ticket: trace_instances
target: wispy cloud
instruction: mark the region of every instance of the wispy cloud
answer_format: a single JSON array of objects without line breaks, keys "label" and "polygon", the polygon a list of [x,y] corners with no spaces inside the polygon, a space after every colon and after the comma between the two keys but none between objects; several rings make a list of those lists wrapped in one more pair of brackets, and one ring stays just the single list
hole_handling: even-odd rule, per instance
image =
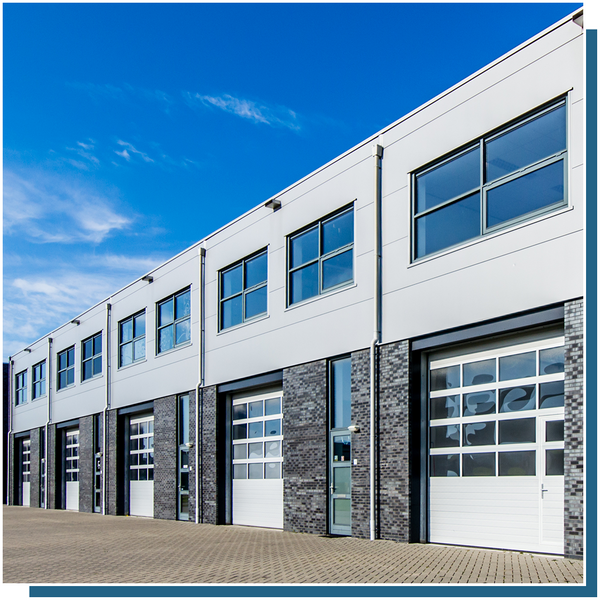
[{"label": "wispy cloud", "polygon": [[275,127],[283,127],[295,131],[300,131],[301,127],[297,113],[288,108],[280,106],[270,106],[266,104],[232,96],[228,94],[217,96],[203,95],[198,93],[184,92],[183,96],[186,103],[192,107],[202,106],[219,109],[244,119],[257,123],[269,125]]},{"label": "wispy cloud", "polygon": [[129,152],[133,154],[138,155],[147,163],[152,163],[156,162],[145,153],[135,148],[132,144],[125,141],[118,139],[117,144],[125,148],[125,150],[121,152],[115,151],[118,155],[122,156],[128,160],[130,160]]}]

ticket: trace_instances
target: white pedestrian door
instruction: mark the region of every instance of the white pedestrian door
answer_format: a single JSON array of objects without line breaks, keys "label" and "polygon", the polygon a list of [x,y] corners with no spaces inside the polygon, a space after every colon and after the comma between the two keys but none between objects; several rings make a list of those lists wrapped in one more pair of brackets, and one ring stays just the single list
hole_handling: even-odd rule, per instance
[{"label": "white pedestrian door", "polygon": [[232,524],[276,528],[283,529],[283,513],[282,444],[283,440],[282,423],[282,397],[281,392],[234,397],[232,408]]},{"label": "white pedestrian door", "polygon": [[65,509],[77,511],[79,510],[79,452],[79,430],[69,430],[65,432],[66,442],[65,479],[66,484],[65,497]]},{"label": "white pedestrian door", "polygon": [[129,514],[133,516],[154,517],[154,435],[153,431],[154,415],[146,415],[130,419],[129,450]]},{"label": "white pedestrian door", "polygon": [[429,538],[430,542],[560,554],[564,553],[564,337],[526,343],[489,351],[430,359],[429,386]]},{"label": "white pedestrian door", "polygon": [[30,439],[22,439],[21,450],[21,474],[22,496],[22,506],[30,506],[30,458],[31,454],[30,449]]}]

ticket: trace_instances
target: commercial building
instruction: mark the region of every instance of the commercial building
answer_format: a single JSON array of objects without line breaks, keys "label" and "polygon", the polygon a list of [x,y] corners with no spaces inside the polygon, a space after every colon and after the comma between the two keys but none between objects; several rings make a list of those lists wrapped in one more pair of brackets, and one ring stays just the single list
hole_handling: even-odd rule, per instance
[{"label": "commercial building", "polygon": [[584,33],[580,11],[569,16],[291,186],[11,357],[10,503],[57,509],[279,528],[301,532],[501,548],[583,557],[584,79]]}]

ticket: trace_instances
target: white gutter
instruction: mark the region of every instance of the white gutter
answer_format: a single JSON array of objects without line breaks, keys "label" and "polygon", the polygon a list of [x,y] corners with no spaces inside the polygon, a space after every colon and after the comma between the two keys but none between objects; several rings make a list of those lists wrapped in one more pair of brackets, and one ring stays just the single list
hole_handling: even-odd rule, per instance
[{"label": "white gutter", "polygon": [[[102,459],[102,514],[106,515],[106,504],[107,498],[106,475],[107,433],[107,412],[110,405],[110,399],[111,351],[110,338],[111,316],[111,304],[106,302],[106,325],[105,329],[106,347],[106,366],[105,389],[105,403],[103,411],[102,430],[102,438],[103,442]],[[94,462],[96,457],[94,455]]]},{"label": "white gutter", "polygon": [[[11,460],[12,450],[11,438],[12,428],[13,405],[12,390],[13,364],[12,356],[8,356],[8,366],[9,364],[8,375],[7,389],[8,397],[8,415],[9,423],[8,421],[7,446],[8,451],[7,462],[7,475],[9,479],[6,482],[6,504],[10,506],[10,491],[12,487],[11,480],[12,478],[14,481],[14,470],[15,466]],[[13,505],[14,503],[14,497],[13,499]]]},{"label": "white gutter", "polygon": [[204,385],[205,374],[204,371],[205,366],[204,359],[205,335],[205,327],[204,320],[205,312],[204,307],[205,289],[205,263],[206,249],[199,246],[198,250],[200,257],[199,305],[199,309],[200,313],[199,318],[199,376],[196,394],[195,425],[195,444],[196,448],[195,457],[195,524],[200,523],[199,514],[200,498],[201,494],[199,473],[200,457],[199,423],[200,397],[201,389]]},{"label": "white gutter", "polygon": [[47,401],[47,419],[45,427],[45,434],[44,445],[45,443],[44,460],[45,481],[44,488],[44,508],[48,510],[48,488],[49,484],[48,471],[48,442],[49,426],[51,422],[51,397],[52,383],[51,379],[52,369],[51,365],[52,347],[53,339],[48,336],[46,371]]},{"label": "white gutter", "polygon": [[370,439],[369,443],[370,453],[370,540],[375,540],[376,531],[375,512],[375,436],[376,372],[376,347],[381,337],[381,213],[382,194],[381,189],[381,164],[383,152],[383,147],[375,143],[372,150],[374,161],[374,293],[373,298],[374,312],[374,333],[370,348]]}]

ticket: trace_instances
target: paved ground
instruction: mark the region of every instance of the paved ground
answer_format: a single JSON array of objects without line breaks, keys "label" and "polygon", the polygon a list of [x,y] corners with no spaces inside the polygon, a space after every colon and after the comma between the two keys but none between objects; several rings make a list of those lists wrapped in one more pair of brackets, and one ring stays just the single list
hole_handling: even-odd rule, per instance
[{"label": "paved ground", "polygon": [[3,583],[393,583],[583,583],[583,562],[553,557],[520,553],[434,545],[408,544],[347,538],[331,538],[263,529],[232,526],[195,525],[191,523],[89,514],[5,506],[3,523],[4,541]]}]

